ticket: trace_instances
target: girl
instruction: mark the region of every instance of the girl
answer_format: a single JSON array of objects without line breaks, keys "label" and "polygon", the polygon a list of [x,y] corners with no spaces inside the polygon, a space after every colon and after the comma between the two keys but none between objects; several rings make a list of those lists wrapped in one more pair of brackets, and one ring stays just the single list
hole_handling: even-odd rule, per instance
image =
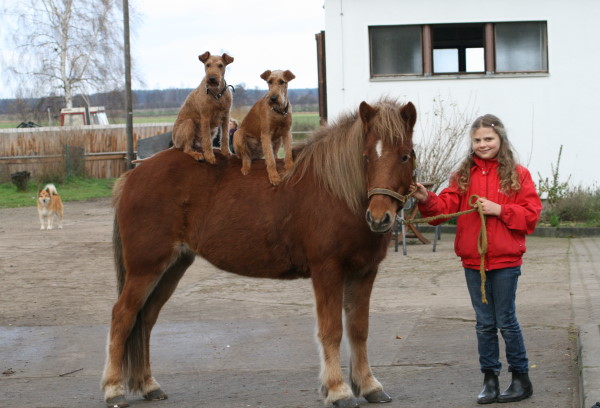
[{"label": "girl", "polygon": [[[458,217],[454,251],[461,259],[471,300],[476,316],[476,329],[480,366],[484,379],[483,389],[477,397],[477,402],[481,404],[519,401],[532,396],[533,390],[528,374],[528,360],[522,333],[517,319],[515,302],[518,278],[521,273],[522,255],[526,251],[525,236],[533,232],[541,212],[542,205],[529,171],[524,167],[517,164],[503,124],[495,115],[487,114],[476,119],[470,129],[471,147],[467,156],[450,179],[450,185],[438,195],[428,191],[418,182],[412,188],[422,216],[427,217],[442,214],[448,214],[470,209],[469,198],[476,194],[486,218],[487,239],[488,245],[485,260],[486,279],[485,288],[487,303],[482,301],[480,266],[481,257],[478,251],[477,244],[481,224],[478,212],[474,212]],[[500,393],[498,377],[502,367],[499,358],[498,328],[505,343],[508,370],[512,373],[512,382],[504,392]],[[439,224],[445,220],[436,220],[431,225]]]}]

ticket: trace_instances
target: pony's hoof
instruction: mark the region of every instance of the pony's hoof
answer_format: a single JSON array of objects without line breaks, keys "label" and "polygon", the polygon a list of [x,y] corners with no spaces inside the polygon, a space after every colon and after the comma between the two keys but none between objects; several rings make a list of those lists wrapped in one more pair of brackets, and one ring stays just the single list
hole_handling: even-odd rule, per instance
[{"label": "pony's hoof", "polygon": [[168,399],[168,395],[163,391],[160,388],[155,390],[151,391],[143,396],[145,400],[151,401],[162,400]]},{"label": "pony's hoof", "polygon": [[110,408],[125,408],[130,406],[127,402],[124,395],[119,395],[106,400],[107,407]]},{"label": "pony's hoof", "polygon": [[359,408],[360,406],[358,402],[358,399],[354,397],[338,400],[333,402],[333,407],[338,408]]},{"label": "pony's hoof", "polygon": [[391,396],[384,391],[380,390],[364,396],[365,399],[370,403],[387,403],[392,401],[392,400]]}]

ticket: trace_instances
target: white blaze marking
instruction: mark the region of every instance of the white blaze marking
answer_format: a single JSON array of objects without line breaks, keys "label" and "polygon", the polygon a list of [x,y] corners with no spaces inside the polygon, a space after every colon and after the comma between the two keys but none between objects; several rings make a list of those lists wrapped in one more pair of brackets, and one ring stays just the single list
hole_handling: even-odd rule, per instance
[{"label": "white blaze marking", "polygon": [[380,157],[382,156],[383,144],[381,140],[379,140],[376,145],[376,152],[379,158]]}]

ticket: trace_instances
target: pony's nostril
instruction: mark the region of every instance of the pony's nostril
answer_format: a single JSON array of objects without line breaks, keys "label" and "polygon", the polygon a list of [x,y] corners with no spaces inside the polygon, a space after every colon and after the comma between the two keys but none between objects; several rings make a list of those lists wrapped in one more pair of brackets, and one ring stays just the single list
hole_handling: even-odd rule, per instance
[{"label": "pony's nostril", "polygon": [[370,210],[367,210],[366,215],[366,219],[367,223],[371,224],[373,221],[372,217],[371,212]]},{"label": "pony's nostril", "polygon": [[389,212],[386,212],[384,219],[383,218],[382,223],[383,225],[387,225],[391,224],[392,220],[391,216]]}]

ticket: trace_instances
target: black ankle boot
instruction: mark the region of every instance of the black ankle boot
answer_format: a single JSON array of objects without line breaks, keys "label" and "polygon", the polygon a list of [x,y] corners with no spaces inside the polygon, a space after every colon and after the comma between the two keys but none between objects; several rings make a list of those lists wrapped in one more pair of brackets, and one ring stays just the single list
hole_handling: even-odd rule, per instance
[{"label": "black ankle boot", "polygon": [[485,371],[484,379],[483,384],[483,388],[477,397],[477,403],[482,404],[487,404],[492,403],[496,401],[499,394],[499,383],[498,376],[492,371]]},{"label": "black ankle boot", "polygon": [[529,378],[528,373],[519,373],[512,371],[512,379],[511,383],[507,389],[498,396],[497,401],[498,403],[513,402],[520,401],[529,397],[533,394],[533,388],[531,382]]}]

